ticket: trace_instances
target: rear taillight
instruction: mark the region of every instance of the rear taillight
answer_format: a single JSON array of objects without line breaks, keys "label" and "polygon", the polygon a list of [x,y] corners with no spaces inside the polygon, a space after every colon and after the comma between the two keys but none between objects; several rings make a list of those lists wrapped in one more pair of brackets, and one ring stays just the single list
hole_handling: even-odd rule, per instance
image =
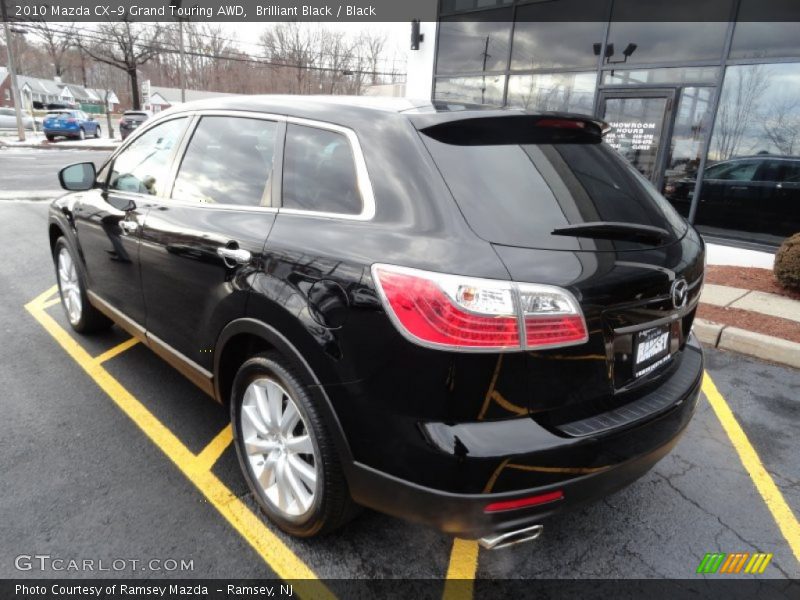
[{"label": "rear taillight", "polygon": [[587,335],[584,319],[578,303],[568,291],[554,286],[483,279],[437,273],[389,265],[377,264],[372,266],[372,273],[387,312],[402,334],[414,342],[426,346],[475,351],[539,349],[578,344],[586,341]]},{"label": "rear taillight", "polygon": [[65,122],[70,123],[75,123],[78,121],[74,118],[69,118],[65,120],[67,121]]}]

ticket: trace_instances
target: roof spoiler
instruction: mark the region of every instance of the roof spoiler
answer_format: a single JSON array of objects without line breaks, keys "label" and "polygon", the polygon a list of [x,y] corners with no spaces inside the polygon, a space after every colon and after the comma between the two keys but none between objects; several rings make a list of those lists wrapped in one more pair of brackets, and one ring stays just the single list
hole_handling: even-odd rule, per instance
[{"label": "roof spoiler", "polygon": [[610,128],[604,121],[585,115],[557,112],[533,114],[518,113],[504,114],[500,111],[493,111],[492,115],[449,118],[433,123],[418,122],[417,126],[420,132],[440,142],[456,145],[552,144],[565,143],[596,144],[601,142],[603,136]]}]

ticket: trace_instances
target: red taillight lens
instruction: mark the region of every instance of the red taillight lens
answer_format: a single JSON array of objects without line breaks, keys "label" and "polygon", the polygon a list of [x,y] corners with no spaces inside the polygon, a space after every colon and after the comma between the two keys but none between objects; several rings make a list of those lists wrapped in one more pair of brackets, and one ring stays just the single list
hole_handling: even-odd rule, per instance
[{"label": "red taillight lens", "polygon": [[588,337],[582,316],[566,315],[564,316],[545,316],[541,317],[529,316],[525,317],[525,323],[527,347],[534,348],[559,343],[583,342]]},{"label": "red taillight lens", "polygon": [[69,123],[73,123],[77,122],[75,118],[69,118],[65,120],[67,121],[65,122]]},{"label": "red taillight lens", "polygon": [[[587,338],[585,323],[579,306],[570,293],[554,286],[529,284],[456,276],[388,265],[373,265],[372,272],[386,310],[400,331],[414,342],[430,346],[469,350],[509,350],[526,348],[537,349],[583,343]],[[521,331],[519,325],[524,319],[525,327]]]},{"label": "red taillight lens", "polygon": [[518,509],[547,503],[563,499],[565,494],[560,490],[554,491],[543,494],[511,500],[495,502],[487,505],[484,509],[485,513],[497,512]]},{"label": "red taillight lens", "polygon": [[[499,348],[518,347],[520,343],[517,318],[513,306],[510,290],[478,288],[465,279],[464,284],[456,286],[454,297],[448,294],[440,281],[417,274],[379,267],[375,271],[384,296],[399,324],[405,331],[424,343],[445,346],[477,348]],[[500,314],[481,314],[458,305],[459,299],[463,303],[474,304],[481,294],[489,297],[484,303],[484,310],[489,309],[493,299]]]}]

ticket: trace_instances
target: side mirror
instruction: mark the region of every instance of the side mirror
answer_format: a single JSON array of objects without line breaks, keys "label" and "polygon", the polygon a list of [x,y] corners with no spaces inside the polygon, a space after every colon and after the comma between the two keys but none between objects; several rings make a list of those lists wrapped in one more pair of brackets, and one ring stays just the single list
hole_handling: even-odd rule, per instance
[{"label": "side mirror", "polygon": [[91,115],[88,118],[89,121],[94,121],[95,119],[95,117]]},{"label": "side mirror", "polygon": [[59,182],[63,189],[70,191],[85,191],[93,188],[96,177],[96,172],[95,165],[91,162],[84,162],[71,165],[64,168],[59,172]]}]

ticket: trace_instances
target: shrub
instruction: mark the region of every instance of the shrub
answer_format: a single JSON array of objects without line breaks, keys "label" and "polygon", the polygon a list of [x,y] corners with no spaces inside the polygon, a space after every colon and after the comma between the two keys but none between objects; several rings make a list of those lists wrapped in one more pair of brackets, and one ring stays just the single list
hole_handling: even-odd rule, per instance
[{"label": "shrub", "polygon": [[787,288],[796,289],[800,290],[800,233],[797,233],[784,240],[777,253],[775,258],[774,269],[774,273],[779,283]]}]

